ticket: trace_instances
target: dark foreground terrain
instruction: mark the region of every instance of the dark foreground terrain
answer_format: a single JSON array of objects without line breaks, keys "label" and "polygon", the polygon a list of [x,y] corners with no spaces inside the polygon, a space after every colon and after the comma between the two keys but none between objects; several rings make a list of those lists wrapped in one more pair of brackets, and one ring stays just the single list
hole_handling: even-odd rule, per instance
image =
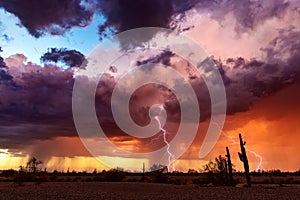
[{"label": "dark foreground terrain", "polygon": [[95,182],[48,182],[37,185],[33,183],[27,183],[23,186],[19,186],[11,182],[2,182],[0,185],[0,199],[148,199],[160,199],[158,200],[171,199],[241,199],[300,199],[300,185],[286,185],[282,186],[266,184],[268,185],[255,185],[251,188],[243,187],[221,187],[213,186],[203,187],[191,184],[187,185],[156,184],[152,183],[131,183],[123,182],[117,183]]}]

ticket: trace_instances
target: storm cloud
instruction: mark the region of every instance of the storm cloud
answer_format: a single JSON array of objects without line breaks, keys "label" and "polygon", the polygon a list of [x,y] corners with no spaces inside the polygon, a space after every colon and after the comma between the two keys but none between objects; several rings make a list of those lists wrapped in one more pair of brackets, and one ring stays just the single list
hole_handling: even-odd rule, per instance
[{"label": "storm cloud", "polygon": [[[30,143],[36,140],[44,140],[59,137],[73,137],[77,135],[73,122],[71,105],[74,80],[74,72],[72,68],[65,69],[52,65],[39,66],[26,61],[26,57],[20,53],[2,61],[3,76],[0,87],[1,91],[0,115],[2,139],[7,148],[19,147],[16,143]],[[294,28],[279,30],[278,35],[261,51],[265,56],[261,59],[247,59],[240,57],[223,60],[213,59],[223,79],[227,95],[227,111],[229,115],[249,110],[254,103],[263,98],[270,95],[287,86],[296,82],[299,76],[300,46],[299,40],[300,32]],[[180,106],[174,94],[167,88],[157,85],[148,85],[137,90],[133,95],[129,105],[132,118],[137,124],[142,125],[149,123],[149,109],[153,103],[163,103],[168,115],[168,122],[180,122]],[[194,90],[198,99],[201,113],[201,121],[209,120],[210,116],[210,97],[204,81],[192,66],[169,51],[165,51],[155,56],[135,62],[137,66],[149,63],[163,63],[175,69],[188,79]],[[96,91],[96,108],[100,123],[111,138],[119,137],[129,141],[128,135],[119,130],[112,116],[110,99],[115,85],[118,80],[117,73],[119,67],[114,65],[114,72],[109,68],[107,73],[103,74]],[[11,87],[10,81],[14,81],[18,87]],[[88,84],[89,79],[87,77],[84,84]],[[176,127],[171,127],[172,131],[176,131]],[[141,145],[147,142],[143,141]]]},{"label": "storm cloud", "polygon": [[82,27],[87,26],[90,22],[92,18],[93,12],[87,8],[81,0],[34,0],[29,2],[25,0],[16,0],[12,1],[8,0],[2,0],[0,3],[0,8],[2,7],[8,12],[12,13],[20,19],[20,25],[26,27],[30,34],[37,38],[47,33],[54,35],[60,35],[73,27]]},{"label": "storm cloud", "polygon": [[[99,25],[99,30],[100,40],[112,34],[117,33],[136,28],[147,27],[158,27],[176,29],[181,31],[188,30],[192,27],[182,27],[182,23],[186,18],[186,13],[191,10],[195,10],[200,13],[206,13],[210,14],[212,18],[222,23],[223,19],[229,14],[233,14],[236,19],[236,31],[241,32],[245,32],[250,29],[253,29],[265,21],[274,17],[278,18],[284,15],[290,5],[288,1],[281,0],[261,1],[254,1],[242,0],[237,2],[233,0],[189,0],[185,1],[177,0],[115,0],[108,1],[104,0],[34,0],[29,3],[24,0],[17,0],[11,1],[5,0],[0,2],[0,7],[20,18],[20,25],[24,26],[35,37],[40,37],[46,33],[54,35],[62,35],[67,31],[74,27],[86,27],[91,21],[94,14],[99,14],[104,17],[104,22]],[[147,38],[151,39],[152,35]]]},{"label": "storm cloud", "polygon": [[[26,61],[26,57],[20,54],[17,54],[6,59],[8,74],[14,80],[4,80],[0,87],[1,98],[0,99],[0,119],[1,123],[0,130],[1,135],[5,136],[5,140],[10,140],[15,142],[19,140],[21,141],[34,140],[40,138],[51,138],[57,134],[60,135],[74,135],[74,132],[70,131],[66,131],[72,122],[70,114],[71,112],[71,105],[70,105],[73,80],[73,72],[69,70],[63,70],[59,67],[51,65],[43,67],[36,65]],[[13,81],[14,85],[9,82]],[[8,141],[7,143],[2,143],[9,145]]]},{"label": "storm cloud", "polygon": [[83,62],[85,58],[83,54],[78,51],[74,50],[68,50],[64,48],[59,49],[55,48],[50,48],[49,51],[42,56],[41,57],[41,61],[45,63],[51,62],[58,63],[56,62],[61,62],[72,68],[73,67],[80,67]]},{"label": "storm cloud", "polygon": [[[63,1],[53,0],[46,0],[26,2],[21,0],[9,1],[0,1],[0,6],[20,19],[20,24],[28,29],[29,33],[35,37],[40,37],[45,34],[60,35],[74,27],[85,27],[91,22],[94,13],[100,13],[105,19],[103,24],[99,24],[99,31],[100,37],[106,37],[113,33],[118,33],[129,29],[147,26],[156,26],[181,30],[186,17],[192,16],[192,11],[209,15],[210,19],[217,21],[221,26],[226,17],[231,14],[234,18],[234,32],[252,34],[268,20],[284,18],[295,5],[295,1],[267,1],[201,0],[187,0],[145,1],[131,0],[94,1],[67,0]],[[1,148],[19,149],[36,141],[44,141],[62,137],[78,137],[72,118],[72,92],[75,79],[74,67],[79,67],[84,59],[83,55],[75,50],[52,48],[40,58],[47,63],[42,66],[27,62],[26,57],[20,53],[4,59],[0,56],[0,124]],[[251,109],[252,105],[264,97],[269,96],[286,87],[299,81],[300,45],[300,33],[299,28],[291,26],[280,30],[267,46],[260,46],[262,56],[251,58],[246,58],[238,56],[224,59],[212,57],[223,79],[227,95],[227,114],[231,115]],[[163,103],[168,115],[168,120],[172,122],[180,122],[180,106],[174,94],[167,88],[156,85],[148,85],[137,90],[134,94],[129,105],[133,120],[140,125],[146,125],[149,121],[149,109],[153,103]],[[136,67],[149,63],[160,63],[170,66],[178,71],[187,79],[194,89],[199,102],[202,122],[210,119],[210,97],[205,83],[199,74],[188,63],[166,49],[162,54],[135,61]],[[134,140],[120,130],[114,122],[111,110],[110,98],[118,78],[119,68],[115,65],[110,67],[109,72],[103,74],[97,88],[95,98],[97,114],[100,123],[110,138],[120,143]],[[51,63],[62,62],[69,66],[66,70]],[[177,126],[167,127],[168,131],[176,133]],[[143,146],[148,141],[142,141],[139,145]],[[85,85],[90,81],[86,76]],[[152,34],[146,39],[151,39]]]}]

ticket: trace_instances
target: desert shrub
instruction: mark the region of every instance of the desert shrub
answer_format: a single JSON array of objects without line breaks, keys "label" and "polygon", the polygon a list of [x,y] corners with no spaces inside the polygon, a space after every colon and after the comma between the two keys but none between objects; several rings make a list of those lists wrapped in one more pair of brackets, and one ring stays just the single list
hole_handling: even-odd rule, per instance
[{"label": "desert shrub", "polygon": [[209,178],[211,183],[215,185],[226,185],[227,183],[227,162],[226,158],[219,155],[219,156],[215,158],[215,161],[211,161],[211,160],[205,165],[203,167],[204,171],[208,173],[207,174]]},{"label": "desert shrub", "polygon": [[191,175],[197,175],[198,173],[198,171],[194,169],[188,169],[188,172],[187,173]]},{"label": "desert shrub", "polygon": [[157,183],[167,183],[168,181],[168,175],[161,170],[157,170],[155,171],[154,171],[150,174],[152,174],[152,182]]},{"label": "desert shrub", "polygon": [[274,170],[272,170],[268,171],[269,174],[273,176],[285,176],[285,174],[283,173],[278,169]]},{"label": "desert shrub", "polygon": [[159,164],[153,164],[150,168],[150,174],[152,181],[152,182],[157,183],[167,183],[168,181],[168,177],[167,173],[168,171],[167,166],[166,166]]},{"label": "desert shrub", "polygon": [[52,173],[50,176],[50,181],[52,182],[56,181],[57,177],[57,174],[56,173]]},{"label": "desert shrub", "polygon": [[18,173],[18,171],[11,169],[7,170],[4,170],[1,174],[1,176],[3,176],[7,178],[9,177],[13,177],[17,175]]},{"label": "desert shrub", "polygon": [[97,173],[97,169],[94,169],[92,173],[92,175],[97,175],[98,171]]},{"label": "desert shrub", "polygon": [[47,174],[37,175],[33,173],[21,172],[17,173],[13,179],[14,182],[21,186],[24,185],[24,182],[33,182],[37,185],[40,185],[41,183],[49,181],[49,178]]},{"label": "desert shrub", "polygon": [[88,175],[87,171],[81,171],[83,172],[78,172],[77,175],[80,176],[87,176]]},{"label": "desert shrub", "polygon": [[119,182],[123,180],[126,176],[125,177],[125,172],[114,169],[112,169],[108,171],[101,171],[103,172],[96,176],[95,176],[93,180],[96,181],[100,181],[115,182]]},{"label": "desert shrub", "polygon": [[23,172],[19,172],[18,175],[17,173],[13,179],[14,182],[16,183],[20,186],[24,185],[24,182],[30,182],[34,181],[34,175],[30,173]]}]

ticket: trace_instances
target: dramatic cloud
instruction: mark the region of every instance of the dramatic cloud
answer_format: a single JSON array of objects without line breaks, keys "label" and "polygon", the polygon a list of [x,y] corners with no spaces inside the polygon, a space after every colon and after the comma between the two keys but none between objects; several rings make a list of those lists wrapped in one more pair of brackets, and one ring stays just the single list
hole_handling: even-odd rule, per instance
[{"label": "dramatic cloud", "polygon": [[68,66],[72,68],[73,67],[80,67],[84,60],[85,59],[83,53],[82,55],[79,51],[73,50],[68,50],[64,48],[60,49],[55,48],[51,48],[50,50],[41,57],[41,61],[46,63],[49,62],[53,62],[55,63],[60,62],[64,63]]},{"label": "dramatic cloud", "polygon": [[[161,1],[157,0],[147,1],[129,0],[123,1],[119,0],[105,1],[98,0],[98,5],[101,14],[105,17],[106,21],[100,25],[99,29],[100,39],[110,36],[113,33],[118,33],[135,28],[146,27],[156,27],[169,28],[181,32],[188,31],[196,25],[188,22],[197,13],[201,15],[208,15],[212,19],[217,21],[222,26],[225,19],[229,16],[233,16],[235,32],[240,35],[249,31],[253,31],[269,20],[276,18],[282,18],[288,11],[288,9],[293,9],[291,3],[283,0],[259,1],[253,1],[243,0],[238,2],[231,0],[217,0],[213,1],[209,0],[190,0],[186,1],[176,0],[169,0]],[[149,33],[135,36],[136,40],[135,42],[129,41],[120,41],[122,47],[125,51],[128,47],[140,46],[155,36],[156,32]]]},{"label": "dramatic cloud", "polygon": [[60,35],[71,28],[75,26],[83,27],[89,24],[92,18],[93,12],[89,10],[81,0],[34,0],[29,2],[25,0],[19,0],[9,1],[5,0],[0,2],[0,8],[3,7],[7,11],[17,16],[20,20],[20,24],[26,27],[30,34],[36,37],[40,37],[45,33],[49,33],[53,35]]},{"label": "dramatic cloud", "polygon": [[[71,117],[71,95],[73,83],[73,72],[70,70],[62,70],[61,68],[51,65],[43,67],[29,63],[31,62],[26,63],[26,57],[20,54],[6,58],[7,68],[9,74],[13,79],[15,87],[11,84],[0,84],[0,91],[1,95],[0,104],[0,119],[1,123],[0,130],[2,140],[9,140],[15,144],[16,143],[22,144],[24,142],[41,138],[45,139],[55,137],[55,135],[74,135],[74,128],[69,124],[72,124]],[[11,146],[11,142],[4,142],[1,144]]]},{"label": "dramatic cloud", "polygon": [[192,1],[185,1],[184,3],[181,1],[166,0],[162,1],[158,0],[145,0],[141,1],[137,0],[121,0],[103,1],[99,0],[99,5],[101,12],[107,19],[105,23],[100,26],[99,30],[100,36],[106,36],[109,31],[117,32],[117,33],[128,30],[136,28],[147,27],[155,27],[170,28],[170,24],[172,20],[172,17],[176,14],[182,13],[192,7]]},{"label": "dramatic cloud", "polygon": [[289,5],[289,3],[282,0],[260,1],[251,1],[243,0],[238,2],[231,0],[218,0],[214,1],[208,0],[190,0],[186,1],[176,0],[172,0],[158,1],[160,0],[144,1],[133,0],[123,1],[120,0],[104,1],[99,0],[99,5],[101,12],[107,19],[105,23],[99,28],[100,35],[106,36],[105,31],[108,30],[120,32],[135,28],[146,27],[178,28],[182,28],[180,24],[184,19],[186,11],[193,9],[199,10],[199,12],[208,12],[215,19],[221,22],[227,14],[232,13],[235,17],[237,21],[236,30],[239,31],[244,31],[255,28],[259,24],[270,18],[282,16]]},{"label": "dramatic cloud", "polygon": [[[101,37],[105,37],[112,33],[118,33],[129,29],[147,26],[156,26],[183,31],[185,17],[192,17],[194,11],[199,16],[208,20],[207,24],[212,23],[218,26],[216,37],[222,34],[224,40],[236,40],[236,43],[227,42],[223,51],[230,51],[234,44],[242,51],[247,51],[248,46],[238,41],[260,36],[264,38],[265,44],[256,41],[255,45],[259,52],[251,57],[237,55],[231,56],[225,56],[219,59],[219,55],[213,58],[223,79],[227,95],[227,108],[229,119],[238,120],[234,116],[250,112],[253,106],[287,88],[292,88],[289,92],[290,96],[299,101],[299,95],[292,95],[293,92],[298,93],[299,86],[295,87],[289,86],[299,84],[300,66],[300,30],[296,25],[290,24],[287,16],[299,19],[299,9],[295,7],[297,1],[272,0],[268,1],[200,0],[169,0],[161,1],[116,0],[108,1],[104,0],[82,1],[78,0],[62,1],[34,1],[29,3],[21,0],[1,1],[0,6],[20,19],[20,23],[35,37],[39,37],[46,33],[55,34],[62,34],[73,27],[88,25],[94,12],[103,14],[105,20],[104,24],[100,24],[99,31]],[[44,160],[53,155],[58,156],[70,155],[89,156],[86,151],[71,152],[65,149],[60,152],[55,152],[59,147],[68,144],[71,149],[74,137],[78,136],[72,118],[72,93],[76,72],[84,69],[77,69],[84,60],[84,56],[79,52],[75,50],[52,48],[40,58],[46,65],[40,66],[27,61],[23,54],[17,54],[4,59],[0,56],[0,140],[1,148],[7,148],[11,152],[17,152],[25,149],[34,154],[41,156]],[[111,98],[114,87],[125,71],[114,63],[107,71],[103,73],[96,90],[95,99],[97,116],[103,129],[112,142],[124,149],[136,152],[158,149],[164,145],[163,141],[153,142],[154,137],[143,139],[136,139],[121,131],[114,121],[111,108]],[[132,118],[138,125],[146,125],[150,121],[149,110],[152,105],[158,103],[163,104],[168,116],[165,128],[169,134],[167,139],[171,140],[177,131],[180,120],[180,105],[172,91],[162,86],[154,84],[150,84],[139,88],[134,92],[128,106]],[[206,85],[200,74],[186,61],[166,49],[160,54],[156,54],[138,59],[129,59],[128,66],[138,68],[143,64],[154,63],[161,63],[178,71],[194,89],[199,102],[201,115],[200,124],[208,123],[211,116],[211,105],[210,96]],[[298,116],[285,119],[280,123],[275,123],[269,126],[267,131],[280,135],[277,130],[281,124],[287,123]],[[263,112],[253,116],[262,116],[265,107],[269,113],[267,121],[273,116],[272,112],[273,106],[263,106],[256,110]],[[205,128],[200,128],[197,138],[196,147],[201,146],[201,139],[205,133]],[[147,72],[155,72],[153,76],[169,76],[161,72],[156,72],[154,67],[149,68]],[[93,80],[86,77],[81,77],[83,86],[90,84]],[[209,27],[206,26],[197,32],[200,38]],[[198,159],[198,148],[192,146],[193,156]],[[48,63],[64,63],[69,68],[63,68]],[[230,25],[227,29],[222,29],[223,23],[229,19]],[[218,40],[212,37],[215,43],[208,48],[218,48]],[[131,87],[134,83],[130,79],[123,87]],[[250,131],[255,125],[251,124],[242,128]],[[184,83],[174,80],[173,84],[179,87]],[[53,147],[48,150],[44,150],[44,144]],[[241,131],[230,126],[227,130]],[[241,125],[244,122],[236,122],[232,126]],[[106,153],[111,156],[112,149],[108,149]],[[272,24],[278,25],[281,29],[273,28]],[[143,39],[150,40],[153,33]],[[118,106],[123,106],[121,97]],[[63,138],[64,142],[55,144]],[[284,113],[288,116],[288,111],[275,114]],[[291,131],[288,127],[283,131]],[[272,34],[269,35],[270,26]],[[79,143],[78,137],[75,144]],[[190,156],[187,152],[186,159]],[[258,35],[263,32],[262,36]],[[285,108],[290,111],[294,110]]]},{"label": "dramatic cloud", "polygon": [[[236,27],[236,31],[243,32],[254,28],[259,24],[271,18],[282,16],[291,3],[282,0],[260,1],[251,1],[243,0],[238,2],[231,0],[218,0],[214,1],[208,0],[189,0],[185,1],[177,0],[166,0],[162,1],[158,0],[112,0],[110,1],[102,0],[34,0],[29,3],[23,0],[17,0],[13,1],[1,1],[0,4],[5,10],[15,15],[20,19],[20,23],[28,29],[29,33],[36,37],[40,37],[45,33],[56,35],[61,35],[67,30],[77,26],[82,27],[87,26],[90,22],[94,13],[98,13],[105,17],[105,22],[99,26],[100,39],[112,33],[117,33],[135,28],[146,27],[158,27],[176,29],[182,31],[189,30],[190,27],[182,27],[182,23],[185,19],[185,15],[187,11],[194,9],[202,13],[209,13],[212,18],[221,22],[227,14],[233,14],[237,22]],[[151,39],[154,35],[149,35],[146,39]]]},{"label": "dramatic cloud", "polygon": [[[1,133],[6,142],[7,148],[17,147],[16,141],[31,143],[35,140],[44,140],[61,136],[68,137],[77,135],[73,124],[71,103],[74,75],[72,69],[63,69],[52,65],[40,66],[27,62],[23,55],[17,54],[6,59],[2,65],[5,72],[1,77],[12,79],[19,86],[15,88],[1,85],[1,102],[0,106],[1,112],[0,118],[2,122]],[[248,110],[253,103],[262,98],[270,95],[282,88],[295,82],[299,72],[299,60],[300,44],[298,40],[300,33],[292,28],[281,32],[269,45],[261,50],[265,55],[263,61],[255,59],[249,60],[242,58],[229,58],[224,61],[214,60],[223,78],[227,94],[228,114],[232,114]],[[140,125],[145,125],[149,123],[149,108],[155,103],[163,103],[168,115],[168,122],[173,123],[180,122],[180,107],[177,99],[171,91],[159,85],[148,85],[136,90],[131,99],[129,107],[133,120]],[[103,74],[96,91],[96,108],[100,123],[105,131],[112,140],[121,141],[129,141],[134,139],[121,131],[115,123],[112,116],[110,100],[114,87],[119,78],[118,73],[118,65],[108,68],[108,72]],[[205,84],[200,75],[188,63],[169,51],[165,51],[158,55],[136,61],[136,66],[149,63],[163,63],[177,70],[187,79],[194,89],[199,102],[202,122],[210,118],[210,97]],[[149,140],[139,140],[135,146],[139,149],[149,143]],[[60,54],[66,51],[54,50],[54,61],[60,60]],[[166,124],[166,129],[175,134],[178,127]],[[87,84],[91,80],[83,78],[83,84]],[[120,106],[128,106],[123,104],[120,98]],[[159,148],[160,144],[150,144]],[[173,82],[178,86],[183,83]],[[129,81],[127,87],[131,86]],[[16,134],[7,134],[12,132]]]},{"label": "dramatic cloud", "polygon": [[168,0],[164,1],[154,0],[145,0],[141,1],[137,0],[131,1],[127,0],[123,1],[117,0],[108,1],[104,0],[51,0],[36,0],[29,3],[23,0],[17,0],[13,1],[1,1],[0,4],[5,10],[17,16],[20,20],[20,24],[24,26],[28,29],[29,33],[36,37],[40,37],[45,33],[49,33],[55,35],[63,34],[65,31],[77,26],[82,27],[88,25],[92,18],[93,14],[99,12],[106,18],[106,22],[100,26],[99,31],[101,36],[105,36],[105,32],[109,29],[119,32],[135,28],[152,26],[163,27],[169,27],[172,15],[183,12],[191,8],[192,1],[184,1],[186,2]]}]

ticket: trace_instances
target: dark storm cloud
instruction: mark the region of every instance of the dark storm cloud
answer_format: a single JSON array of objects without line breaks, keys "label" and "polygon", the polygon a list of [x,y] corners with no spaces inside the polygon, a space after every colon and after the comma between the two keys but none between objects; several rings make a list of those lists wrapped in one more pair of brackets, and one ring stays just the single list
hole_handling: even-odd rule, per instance
[{"label": "dark storm cloud", "polygon": [[[7,67],[14,80],[20,87],[16,88],[7,87],[0,84],[0,123],[0,131],[2,148],[17,149],[24,145],[31,144],[37,140],[46,140],[61,136],[71,137],[77,135],[73,122],[71,105],[72,91],[74,81],[72,69],[65,70],[51,65],[43,67],[28,63],[24,63],[26,59],[19,54],[6,59]],[[223,78],[227,94],[228,114],[232,114],[248,110],[253,103],[263,97],[269,95],[294,82],[299,74],[300,44],[298,40],[300,33],[292,29],[282,32],[263,50],[267,55],[264,61],[254,60],[247,60],[243,58],[229,58],[225,62],[214,60]],[[174,94],[166,88],[159,86],[153,85],[142,88],[135,92],[131,99],[130,105],[131,116],[136,123],[142,125],[149,123],[148,111],[155,99],[155,103],[163,103],[168,115],[168,121],[180,121],[180,106]],[[96,110],[102,127],[109,137],[127,137],[125,133],[119,130],[112,117],[110,98],[117,79],[109,74],[103,74],[96,91]],[[198,98],[202,122],[210,117],[210,97],[204,81],[191,68],[187,63],[170,60],[174,55],[170,52],[162,54],[140,62],[144,64],[149,62],[160,63],[167,61],[171,67],[182,72],[185,77],[194,77],[189,79],[190,83],[194,89]],[[284,54],[288,55],[285,57],[278,56]]]},{"label": "dark storm cloud", "polygon": [[238,58],[234,59],[229,59],[224,63],[217,63],[217,65],[222,67],[225,71],[223,78],[225,77],[231,81],[226,85],[227,101],[228,106],[227,109],[227,114],[235,114],[236,112],[240,112],[249,110],[251,105],[256,101],[266,96],[270,95],[274,93],[280,89],[287,86],[295,81],[296,74],[299,74],[299,67],[290,67],[290,60],[285,63],[277,64],[279,63],[272,63],[272,64],[260,61],[254,60],[246,60],[242,58]]},{"label": "dark storm cloud", "polygon": [[99,27],[99,34],[104,37],[109,29],[114,30],[114,32],[120,32],[134,28],[145,27],[169,27],[172,15],[183,12],[191,8],[195,1],[186,1],[183,3],[182,1],[162,0],[113,0],[109,1],[103,0],[34,0],[29,2],[24,0],[16,0],[12,1],[6,0],[0,1],[0,7],[20,18],[20,24],[28,29],[29,33],[36,37],[40,37],[45,33],[49,33],[55,35],[60,35],[71,28],[76,26],[83,27],[89,24],[94,13],[100,13],[106,18],[106,22]]},{"label": "dark storm cloud", "polygon": [[64,63],[68,66],[72,68],[73,67],[80,67],[83,62],[85,58],[83,54],[78,51],[74,50],[68,50],[64,48],[59,49],[55,48],[50,48],[49,51],[42,56],[41,57],[41,61],[46,63],[49,62],[53,62],[55,63],[60,62]]},{"label": "dark storm cloud", "polygon": [[[6,65],[0,57],[0,139],[1,148],[21,148],[25,145],[30,144],[35,140],[46,140],[61,136],[77,136],[72,117],[72,92],[74,81],[73,69],[66,70],[52,65],[40,66],[25,62],[24,56],[19,54],[6,59]],[[100,26],[100,34],[104,35],[106,30],[110,29],[114,32],[120,32],[132,28],[136,28],[144,26],[156,26],[176,28],[184,18],[184,12],[193,8],[201,11],[210,13],[212,18],[222,22],[226,14],[232,13],[237,20],[236,25],[236,31],[242,32],[254,29],[266,20],[283,15],[290,4],[283,1],[253,1],[217,0],[213,1],[205,0],[191,0],[183,1],[179,0],[151,1],[123,0],[101,1],[88,1],[99,9],[106,18],[106,23]],[[271,94],[283,87],[294,82],[299,74],[300,52],[300,33],[295,29],[291,28],[287,30],[280,30],[278,35],[267,47],[261,48],[266,55],[265,59],[259,60],[255,59],[249,60],[242,58],[230,58],[225,61],[214,60],[223,78],[226,89],[229,114],[248,110],[253,103],[263,97]],[[52,1],[38,0],[28,2],[23,0],[5,1],[0,1],[0,5],[20,19],[20,23],[27,28],[32,35],[39,37],[45,33],[60,34],[74,26],[86,26],[89,22],[93,13],[81,5],[79,0]],[[139,124],[146,124],[149,120],[148,111],[153,101],[146,102],[156,98],[163,102],[171,122],[180,120],[180,107],[173,93],[161,86],[149,86],[135,93],[130,104],[133,118]],[[191,68],[188,63],[172,63],[171,58],[175,55],[166,50],[163,54],[137,62],[137,65],[159,62],[168,65],[184,73],[189,80],[195,91],[199,101],[202,121],[210,117],[210,97],[204,81]],[[111,136],[117,136],[122,135],[113,121],[111,110],[110,98],[117,80],[109,74],[104,74],[99,83],[96,93],[96,107],[99,120]],[[77,51],[53,48],[41,58],[45,61],[64,62],[71,67],[80,66],[83,56]],[[110,71],[114,73],[118,72],[116,67],[111,67]],[[172,17],[177,15],[176,20]],[[13,84],[19,86],[14,88]]]},{"label": "dark storm cloud", "polygon": [[[30,145],[39,140],[51,140],[57,137],[77,137],[78,135],[75,128],[72,115],[72,94],[74,82],[74,70],[71,68],[65,69],[52,65],[39,66],[30,62],[26,62],[26,57],[21,54],[17,54],[5,59],[6,64],[4,63],[5,79],[8,75],[10,80],[2,80],[2,71],[0,71],[0,140],[1,148],[20,149],[26,145]],[[97,110],[100,110],[103,115],[102,119],[107,119],[110,123],[112,117],[109,110],[110,109],[108,100],[112,90],[113,85],[116,81],[108,74],[104,74],[96,93],[97,106]],[[12,80],[16,86],[12,88]]]},{"label": "dark storm cloud", "polygon": [[30,34],[36,37],[40,37],[45,33],[49,33],[55,35],[60,35],[71,28],[76,26],[83,27],[89,24],[93,14],[93,12],[85,7],[81,0],[33,0],[29,1],[23,0],[2,0],[0,3],[0,7],[2,7],[7,11],[13,14],[19,18],[22,26],[26,27]]},{"label": "dark storm cloud", "polygon": [[105,36],[108,29],[114,29],[117,33],[120,32],[136,28],[145,27],[168,27],[169,24],[174,11],[173,10],[172,0],[163,0],[165,1],[157,0],[120,0],[113,0],[109,1],[99,1],[99,5],[101,12],[107,19],[105,23],[99,27],[100,36]]},{"label": "dark storm cloud", "polygon": [[[111,32],[119,33],[120,32],[135,28],[146,27],[158,27],[176,29],[182,31],[190,29],[192,27],[181,27],[181,23],[185,20],[186,12],[192,9],[196,10],[200,13],[209,13],[213,19],[222,22],[227,14],[232,13],[236,19],[236,31],[240,32],[244,32],[257,26],[270,18],[283,16],[291,3],[283,0],[257,1],[239,0],[241,1],[229,0],[189,0],[185,1],[179,0],[166,0],[162,1],[158,0],[120,0],[102,1],[100,0],[98,5],[102,14],[106,17],[106,21],[99,29],[100,36],[106,36]],[[151,39],[152,35],[147,38]]]},{"label": "dark storm cloud", "polygon": [[[57,136],[75,136],[75,130],[72,126],[71,109],[71,95],[73,84],[73,72],[70,70],[65,70],[51,65],[43,67],[29,63],[25,63],[25,58],[20,53],[5,60],[8,64],[7,69],[12,80],[5,81],[7,84],[0,84],[0,127],[1,145],[12,147],[11,143],[13,144],[18,143],[23,144],[38,139],[48,139]],[[8,81],[14,81],[9,84]],[[16,87],[12,87],[14,83]]]},{"label": "dark storm cloud", "polygon": [[167,0],[163,1],[155,0],[149,1],[141,0],[143,1],[121,0],[114,0],[110,1],[100,1],[100,8],[102,9],[102,13],[107,17],[107,25],[114,26],[117,30],[122,31],[128,30],[134,28],[146,27],[151,26],[159,26],[157,27],[165,26],[169,21],[173,11],[172,6],[172,1]]},{"label": "dark storm cloud", "polygon": [[[98,0],[98,6],[99,11],[105,18],[105,22],[99,26],[99,30],[100,40],[101,40],[112,34],[121,33],[121,32],[137,28],[148,27],[154,27],[169,28],[173,29],[177,28],[179,22],[181,22],[184,17],[184,12],[193,7],[193,6],[189,4],[193,4],[197,1],[186,1],[183,4],[182,1],[172,0],[112,0],[108,1],[104,0]],[[134,39],[134,41],[126,38],[119,38],[122,49],[126,50],[140,46],[142,46],[156,35],[157,31],[148,31],[141,34],[131,35]],[[175,16],[180,16],[177,20],[173,20]]]},{"label": "dark storm cloud", "polygon": [[[98,13],[105,17],[104,23],[99,25],[99,30],[100,38],[106,37],[112,33],[117,33],[135,28],[146,27],[158,27],[175,29],[182,31],[190,29],[192,27],[181,27],[181,22],[185,21],[185,15],[187,11],[194,9],[201,13],[209,13],[212,18],[221,22],[227,14],[232,13],[237,20],[236,27],[236,31],[244,31],[255,28],[258,25],[268,19],[282,16],[286,11],[290,4],[289,2],[281,0],[274,0],[254,1],[242,0],[238,1],[232,0],[188,0],[184,1],[180,0],[108,0],[34,0],[29,2],[24,0],[16,0],[12,1],[6,0],[2,0],[0,4],[5,10],[17,16],[20,20],[20,24],[27,28],[30,34],[36,37],[40,37],[45,33],[56,35],[61,35],[67,30],[77,26],[82,27],[87,26],[90,22],[94,13]],[[152,38],[154,33],[144,36],[144,42]]]}]

